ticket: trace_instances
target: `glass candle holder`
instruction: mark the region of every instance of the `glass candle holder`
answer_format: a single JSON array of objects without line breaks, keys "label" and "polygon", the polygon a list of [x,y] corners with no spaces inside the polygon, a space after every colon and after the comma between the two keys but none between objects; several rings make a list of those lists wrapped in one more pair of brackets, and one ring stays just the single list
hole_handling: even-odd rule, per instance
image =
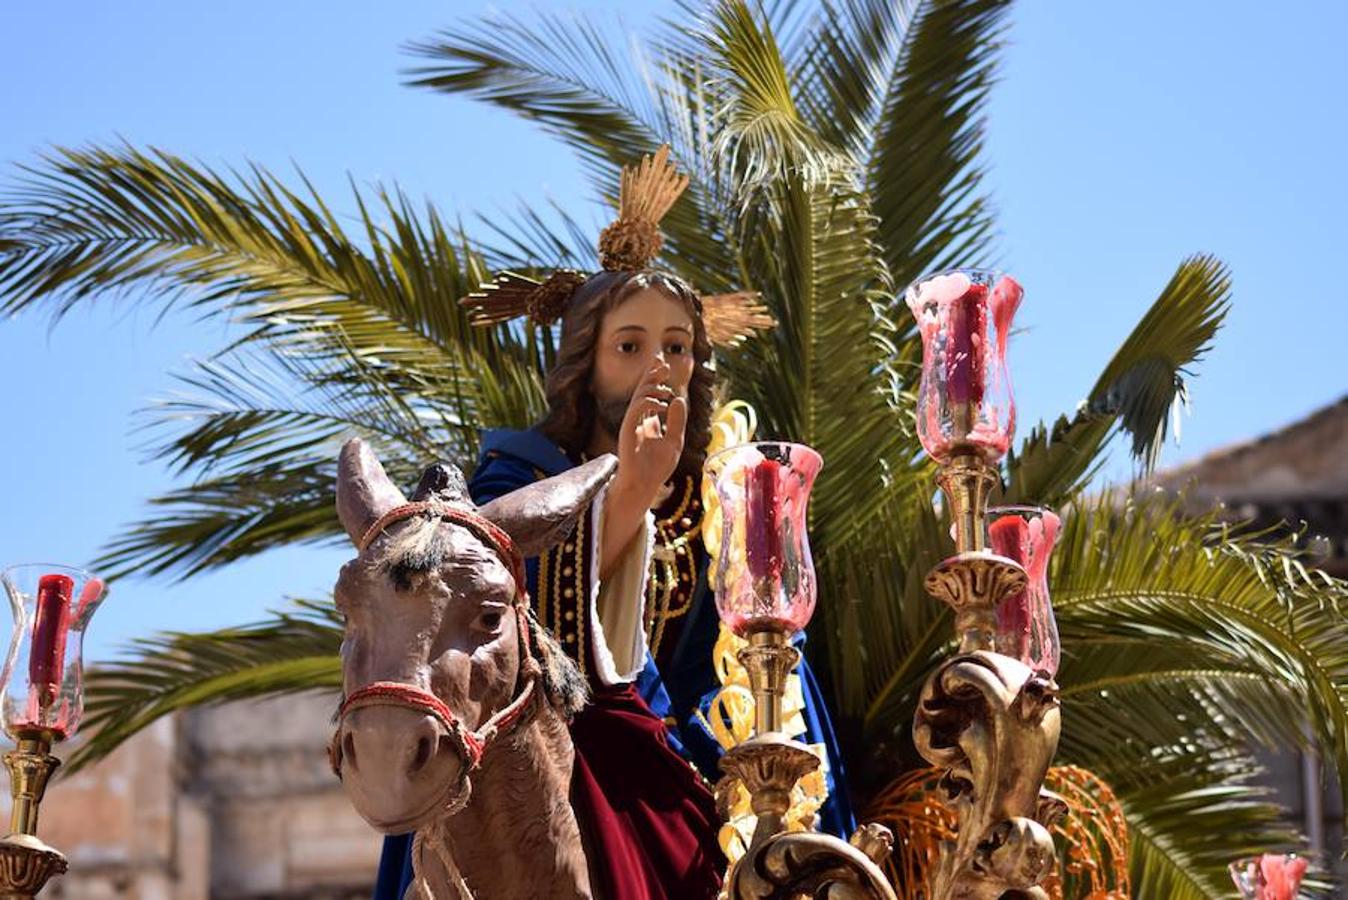
[{"label": "glass candle holder", "polygon": [[996,609],[995,649],[999,653],[1020,660],[1032,669],[1052,676],[1056,674],[1060,660],[1060,642],[1048,587],[1048,566],[1061,526],[1061,519],[1053,511],[1033,506],[1010,506],[988,508],[988,545],[992,552],[1018,562],[1027,573],[1027,589],[1003,600]]},{"label": "glass candle holder", "polygon": [[1308,866],[1307,860],[1294,854],[1264,854],[1260,856],[1238,860],[1230,864],[1229,869],[1243,900],[1295,900]]},{"label": "glass candle holder", "polygon": [[82,642],[88,623],[106,594],[104,582],[83,569],[53,564],[31,564],[7,567],[0,576],[11,605],[14,627],[3,672],[3,697],[0,706],[5,731],[14,739],[46,733],[54,740],[64,740],[76,733],[83,711],[82,666]]},{"label": "glass candle holder", "polygon": [[756,442],[732,447],[708,457],[704,475],[714,486],[720,502],[721,526],[720,551],[714,575],[717,610],[728,627],[742,638],[755,631],[778,630],[793,634],[804,629],[812,616],[816,601],[816,583],[807,533],[808,499],[815,479],[822,466],[822,456],[807,446],[780,442]]},{"label": "glass candle holder", "polygon": [[1009,372],[1006,363],[1006,348],[1012,321],[1024,293],[1021,287],[1012,277],[984,270],[962,269],[926,276],[910,285],[904,296],[917,322],[923,345],[923,360],[917,407],[918,434],[925,450],[942,465],[959,455],[976,455],[993,464],[1006,454],[1015,431],[1015,409]]}]

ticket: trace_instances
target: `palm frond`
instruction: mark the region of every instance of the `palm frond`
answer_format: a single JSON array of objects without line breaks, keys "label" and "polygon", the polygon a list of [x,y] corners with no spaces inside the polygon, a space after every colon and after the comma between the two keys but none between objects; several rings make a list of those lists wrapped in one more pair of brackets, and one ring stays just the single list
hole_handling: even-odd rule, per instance
[{"label": "palm frond", "polygon": [[1206,353],[1229,307],[1231,276],[1225,264],[1210,255],[1196,255],[1183,262],[1158,298],[1101,375],[1090,395],[1093,407],[1119,414],[1121,426],[1132,436],[1132,454],[1149,470],[1154,466],[1173,418],[1187,402],[1187,389],[1184,379],[1189,367]]},{"label": "palm frond", "polygon": [[165,460],[176,473],[237,474],[301,459],[334,459],[343,437],[354,431],[378,433],[386,440],[433,458],[438,454],[456,462],[472,460],[478,429],[458,421],[415,394],[396,391],[378,375],[362,371],[356,379],[349,370],[295,356],[266,355],[242,352],[196,362],[190,371],[176,376],[180,389],[142,412],[149,431],[173,433],[152,448],[152,456]]},{"label": "palm frond", "polygon": [[598,267],[596,237],[602,229],[602,223],[593,223],[587,229],[569,212],[553,201],[547,201],[546,208],[521,200],[516,211],[490,216],[478,216],[482,227],[495,237],[479,240],[479,247],[494,269],[515,271],[539,269],[568,268],[595,271]]},{"label": "palm frond", "polygon": [[1070,500],[1087,484],[1103,462],[1103,453],[1114,436],[1122,432],[1131,436],[1133,456],[1149,471],[1160,453],[1170,419],[1187,400],[1186,376],[1209,348],[1229,309],[1230,279],[1226,266],[1210,256],[1197,256],[1185,260],[1105,368],[1082,407],[1071,419],[1060,417],[1051,430],[1040,424],[1008,459],[1006,497],[1010,503],[1036,502],[1056,507]]},{"label": "palm frond", "polygon": [[858,666],[857,676],[865,687],[844,709],[860,721],[861,742],[906,745],[915,709],[918,689],[952,646],[952,619],[947,607],[925,593],[924,580],[928,571],[952,551],[948,521],[937,516],[928,498],[913,499],[914,510],[905,521],[902,541],[894,544],[874,567],[857,559],[857,566],[868,573],[867,587],[859,593],[857,630],[852,638],[864,652],[864,664]]},{"label": "palm frond", "polygon": [[175,398],[152,410],[153,427],[163,430],[189,426],[156,446],[155,453],[181,469],[199,474],[195,482],[152,499],[148,516],[127,528],[104,549],[96,564],[114,578],[133,572],[142,575],[171,575],[180,580],[279,546],[341,539],[343,532],[335,513],[336,451],[348,437],[358,433],[376,449],[394,481],[410,488],[425,465],[437,459],[469,468],[477,455],[478,429],[385,382],[380,372],[366,368],[355,385],[325,381],[327,374],[295,363],[286,371],[319,379],[304,391],[289,394],[285,380],[272,380],[273,371],[255,361],[244,367],[217,360],[202,364],[189,380],[202,394]]},{"label": "palm frond", "polygon": [[[690,187],[661,224],[667,240],[664,258],[675,270],[711,293],[743,287],[723,219],[725,204],[721,179],[709,162],[709,133],[716,95],[704,69],[679,55],[677,36],[653,44],[648,52],[634,36],[576,15],[538,17],[531,24],[509,14],[498,14],[441,32],[408,48],[422,63],[408,72],[410,85],[479,99],[536,123],[576,151],[601,200],[616,206],[618,175],[623,165],[633,163],[665,142],[673,145],[673,157],[691,176]],[[590,239],[565,244],[576,255],[594,240]],[[541,254],[532,263],[551,263],[548,254]]]},{"label": "palm frond", "polygon": [[[1265,790],[1250,783],[1260,769],[1247,754],[1192,744],[1133,757],[1129,770],[1118,770],[1102,777],[1116,789],[1128,820],[1131,842],[1131,872],[1133,896],[1188,900],[1221,900],[1232,895],[1227,865],[1237,857],[1280,847],[1298,847],[1298,839],[1282,822],[1281,812]],[[1326,896],[1317,890],[1312,896]]]},{"label": "palm frond", "polygon": [[149,500],[150,514],[110,541],[94,564],[114,579],[133,573],[152,576],[170,573],[180,580],[277,546],[326,541],[336,537],[340,529],[335,512],[335,464],[306,460],[300,463],[274,464],[252,468],[248,481],[234,474],[216,479],[207,479]]},{"label": "palm frond", "polygon": [[666,138],[646,87],[651,77],[639,43],[617,28],[607,28],[582,15],[538,15],[532,24],[508,13],[500,13],[441,31],[429,40],[414,42],[407,49],[422,63],[407,71],[409,85],[452,94],[462,94],[511,111],[538,124],[575,150],[601,190],[611,190],[621,165],[655,149]]},{"label": "palm frond", "polygon": [[230,316],[250,327],[246,341],[269,340],[293,349],[313,344],[317,352],[328,351],[333,332],[354,350],[430,370],[442,365],[446,354],[466,368],[527,365],[529,350],[507,333],[475,329],[454,301],[478,286],[486,274],[479,257],[429,208],[420,217],[404,195],[381,190],[372,209],[358,192],[353,194],[359,231],[349,235],[324,201],[309,188],[303,197],[260,168],[228,178],[162,151],[97,148],[86,150],[56,149],[0,193],[0,235],[19,247],[0,259],[0,308],[10,314],[42,304],[58,317],[78,303],[99,296],[134,294],[137,302],[186,303],[205,314]]},{"label": "palm frond", "polygon": [[115,571],[192,574],[292,540],[322,540],[338,532],[331,508],[332,443],[353,427],[381,440],[395,462],[448,454],[462,461],[474,457],[478,427],[524,426],[543,411],[542,371],[551,357],[551,336],[535,330],[474,328],[455,302],[485,273],[478,256],[429,209],[420,217],[402,195],[381,192],[373,209],[356,193],[358,236],[350,236],[320,197],[297,195],[261,169],[230,179],[166,153],[97,148],[86,151],[58,150],[0,197],[0,230],[16,248],[0,259],[0,302],[9,313],[41,305],[59,316],[76,304],[107,295],[134,295],[139,303],[183,301],[209,315],[233,315],[250,329],[225,355],[197,369],[195,387],[209,395],[207,403],[180,400],[159,410],[169,417],[189,416],[196,425],[160,449],[178,466],[218,472],[151,502],[157,513],[111,543],[100,561]]},{"label": "palm frond", "polygon": [[810,23],[807,39],[801,41],[797,102],[812,127],[833,144],[847,149],[856,159],[866,160],[871,152],[879,117],[897,75],[905,41],[917,3],[912,0],[893,2],[870,0],[826,0]]},{"label": "palm frond", "polygon": [[296,608],[261,623],[202,634],[169,633],[136,641],[132,648],[136,658],[91,669],[86,683],[85,732],[91,736],[68,761],[67,774],[104,758],[135,733],[176,710],[236,700],[315,690],[340,690],[342,669],[338,655],[343,628],[329,602],[297,601]]},{"label": "palm frond", "polygon": [[721,0],[712,12],[703,37],[707,57],[724,99],[717,111],[715,153],[734,177],[743,204],[768,185],[786,178],[800,179],[805,185],[832,180],[853,165],[850,158],[832,146],[807,124],[796,107],[791,77],[771,29],[745,0]]},{"label": "palm frond", "polygon": [[[1239,534],[1211,518],[1185,519],[1173,501],[1141,497],[1121,507],[1103,501],[1074,512],[1066,520],[1053,565],[1054,604],[1067,654],[1063,664],[1064,683],[1086,686],[1073,696],[1078,704],[1102,703],[1102,715],[1111,715],[1120,693],[1143,691],[1153,710],[1162,702],[1189,704],[1175,724],[1162,717],[1151,727],[1178,727],[1172,736],[1218,730],[1285,746],[1305,743],[1306,727],[1339,772],[1348,774],[1348,652],[1341,639],[1348,622],[1348,585],[1306,567],[1290,540],[1267,534]],[[1096,734],[1083,732],[1078,741],[1097,740]],[[1123,652],[1123,648],[1145,649],[1145,654]],[[1102,747],[1111,743],[1107,736],[1097,737]]]},{"label": "palm frond", "polygon": [[983,110],[995,76],[1009,0],[922,0],[912,13],[879,115],[867,160],[867,187],[873,193],[879,243],[884,247],[886,262],[899,285],[915,279],[923,273],[956,265],[973,265],[985,261],[992,232],[992,216],[982,189]]}]

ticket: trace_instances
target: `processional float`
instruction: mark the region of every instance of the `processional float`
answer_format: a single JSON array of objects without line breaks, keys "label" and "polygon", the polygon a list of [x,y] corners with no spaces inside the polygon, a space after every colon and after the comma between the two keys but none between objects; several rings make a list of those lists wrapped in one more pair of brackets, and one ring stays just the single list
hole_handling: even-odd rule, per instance
[{"label": "processional float", "polygon": [[[1042,786],[1059,737],[1058,640],[1047,593],[1046,564],[1059,520],[1034,507],[988,508],[1000,464],[1014,434],[1015,416],[1005,345],[1022,290],[1012,278],[973,270],[938,274],[917,281],[905,294],[923,340],[922,374],[916,406],[917,429],[924,448],[936,462],[957,552],[927,574],[925,589],[953,609],[957,649],[928,679],[920,695],[913,736],[920,755],[942,772],[940,783],[959,820],[927,885],[904,885],[908,895],[935,900],[1047,899],[1042,884],[1057,859],[1049,829],[1064,805]],[[720,503],[720,548],[714,571],[718,611],[726,625],[746,643],[739,653],[755,699],[753,736],[725,752],[720,792],[738,783],[746,790],[757,825],[745,851],[731,868],[724,894],[732,900],[792,900],[803,897],[891,900],[897,896],[879,865],[891,851],[892,835],[882,825],[862,825],[848,842],[787,822],[794,787],[821,765],[818,755],[783,732],[783,702],[788,677],[800,658],[791,638],[809,624],[817,598],[806,525],[809,494],[823,463],[818,453],[797,443],[761,442],[734,446],[709,457],[706,474]],[[105,593],[104,582],[80,568],[23,564],[0,573],[15,623],[3,672],[2,726],[18,746],[3,757],[11,779],[11,832],[0,841],[0,900],[31,900],[68,865],[64,856],[37,837],[38,811],[50,778],[60,764],[52,746],[75,735],[83,710],[82,639]],[[1243,897],[1291,897],[1307,867],[1304,858],[1268,854],[1230,867]]]}]

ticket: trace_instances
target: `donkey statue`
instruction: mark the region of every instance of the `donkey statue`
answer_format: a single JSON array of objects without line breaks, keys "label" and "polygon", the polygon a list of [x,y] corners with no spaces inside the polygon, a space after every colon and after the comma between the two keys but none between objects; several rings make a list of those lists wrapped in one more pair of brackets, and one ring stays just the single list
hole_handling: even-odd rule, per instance
[{"label": "donkey statue", "polygon": [[564,539],[575,519],[611,477],[617,461],[608,455],[475,508],[459,471],[443,465],[429,467],[409,503],[363,441],[351,440],[341,451],[337,495],[339,517],[359,554],[341,569],[334,596],[346,623],[342,648],[343,700],[329,754],[355,810],[374,828],[389,835],[416,830],[413,857],[416,875],[407,900],[456,900],[460,898],[589,898],[593,895],[578,823],[568,799],[574,753],[566,722],[586,702],[585,680],[529,614],[521,559],[538,554]]}]

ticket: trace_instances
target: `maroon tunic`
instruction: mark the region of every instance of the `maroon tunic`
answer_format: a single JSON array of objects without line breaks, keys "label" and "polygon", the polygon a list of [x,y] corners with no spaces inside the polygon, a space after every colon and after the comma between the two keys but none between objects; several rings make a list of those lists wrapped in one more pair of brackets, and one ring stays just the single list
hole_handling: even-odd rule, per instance
[{"label": "maroon tunic", "polygon": [[595,895],[606,900],[699,900],[716,897],[726,863],[717,840],[720,823],[713,797],[695,770],[666,744],[664,724],[651,711],[632,684],[596,688],[592,703],[575,718],[571,731],[577,754],[572,784],[572,802],[585,836]]}]

